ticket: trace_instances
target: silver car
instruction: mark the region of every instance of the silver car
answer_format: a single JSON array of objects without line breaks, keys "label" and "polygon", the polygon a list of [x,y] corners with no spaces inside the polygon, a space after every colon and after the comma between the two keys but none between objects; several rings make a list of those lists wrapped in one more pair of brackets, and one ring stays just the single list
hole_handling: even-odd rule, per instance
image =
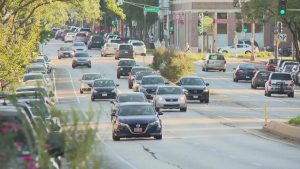
[{"label": "silver car", "polygon": [[224,57],[224,55],[215,53],[211,53],[207,54],[207,55],[203,61],[202,66],[202,71],[206,71],[207,72],[209,70],[217,70],[225,72],[226,70],[226,61]]},{"label": "silver car", "polygon": [[84,42],[75,42],[72,47],[72,49],[76,52],[87,52],[87,47]]},{"label": "silver car", "polygon": [[72,67],[73,69],[77,67],[78,66],[86,66],[90,68],[91,68],[91,59],[88,53],[86,52],[77,52],[77,54],[76,52],[72,62]]},{"label": "silver car", "polygon": [[92,85],[96,79],[101,79],[102,77],[103,76],[99,73],[85,73],[80,80],[80,94],[83,94],[85,90],[86,91],[91,91]]},{"label": "silver car", "polygon": [[271,97],[272,94],[287,94],[289,98],[290,97],[294,97],[294,91],[295,83],[292,78],[291,74],[287,73],[278,72],[275,72],[271,73],[268,80],[265,84],[265,96],[270,97]]},{"label": "silver car", "polygon": [[175,86],[161,86],[157,88],[156,93],[156,94],[153,99],[153,103],[156,110],[157,111],[159,111],[161,109],[180,109],[180,111],[185,112],[187,111],[187,103],[185,94],[181,87]]}]

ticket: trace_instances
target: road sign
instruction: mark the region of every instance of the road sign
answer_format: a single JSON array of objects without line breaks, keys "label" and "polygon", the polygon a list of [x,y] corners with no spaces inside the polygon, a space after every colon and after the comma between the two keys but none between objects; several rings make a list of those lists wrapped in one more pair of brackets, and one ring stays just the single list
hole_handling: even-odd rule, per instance
[{"label": "road sign", "polygon": [[283,42],[286,42],[287,40],[287,34],[278,34],[278,39]]},{"label": "road sign", "polygon": [[161,10],[160,9],[159,7],[145,7],[144,10],[144,12],[148,12],[157,13]]}]

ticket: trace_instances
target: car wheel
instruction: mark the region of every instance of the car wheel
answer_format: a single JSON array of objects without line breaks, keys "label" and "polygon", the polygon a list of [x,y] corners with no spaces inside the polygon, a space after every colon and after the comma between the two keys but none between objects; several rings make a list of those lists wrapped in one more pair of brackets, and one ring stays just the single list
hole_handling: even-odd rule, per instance
[{"label": "car wheel", "polygon": [[204,67],[202,67],[202,71],[205,71]]},{"label": "car wheel", "polygon": [[83,90],[80,89],[80,94],[83,94]]},{"label": "car wheel", "polygon": [[133,85],[134,84],[130,84],[129,82],[129,89],[132,89]]},{"label": "car wheel", "polygon": [[115,136],[114,132],[113,131],[112,136],[113,141],[119,141],[120,139],[120,137]]},{"label": "car wheel", "polygon": [[226,69],[223,69],[223,72],[226,72]]},{"label": "car wheel", "polygon": [[162,139],[162,135],[158,135],[153,137],[156,138],[154,139],[161,140]]},{"label": "car wheel", "polygon": [[89,65],[88,64],[88,68],[91,68],[93,66]]},{"label": "car wheel", "polygon": [[292,92],[288,94],[288,98],[289,97],[293,98],[294,96],[294,92]]},{"label": "car wheel", "polygon": [[77,67],[74,65],[72,65],[72,68],[75,69]]},{"label": "car wheel", "polygon": [[246,51],[245,54],[252,53],[250,51]]},{"label": "car wheel", "polygon": [[204,101],[205,100],[200,100],[200,103],[203,103]]},{"label": "car wheel", "polygon": [[267,94],[268,97],[271,97],[271,92],[268,91]]},{"label": "car wheel", "polygon": [[91,100],[91,101],[95,101],[94,97],[92,95]]},{"label": "car wheel", "polygon": [[180,108],[181,113],[182,112],[186,112],[187,110],[186,106],[185,108]]},{"label": "car wheel", "polygon": [[205,101],[205,103],[209,103],[209,99],[208,97]]},{"label": "car wheel", "polygon": [[120,75],[118,73],[117,75],[117,79],[120,79]]},{"label": "car wheel", "polygon": [[208,72],[208,68],[205,68],[205,72]]},{"label": "car wheel", "polygon": [[238,79],[234,78],[233,80],[234,82],[238,82]]}]

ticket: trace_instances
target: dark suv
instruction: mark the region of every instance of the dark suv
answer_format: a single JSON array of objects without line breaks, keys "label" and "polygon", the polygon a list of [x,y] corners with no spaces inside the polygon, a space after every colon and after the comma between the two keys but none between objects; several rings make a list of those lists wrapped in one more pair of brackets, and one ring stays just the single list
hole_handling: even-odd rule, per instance
[{"label": "dark suv", "polygon": [[132,68],[132,67],[136,66],[136,63],[134,59],[121,59],[118,64],[117,71],[117,76],[118,80],[121,76],[128,76]]},{"label": "dark suv", "polygon": [[97,48],[101,48],[102,45],[103,47],[103,38],[100,36],[92,36],[88,42],[88,49]]},{"label": "dark suv", "polygon": [[115,55],[115,59],[117,60],[121,58],[131,58],[133,59],[134,52],[133,51],[133,46],[129,44],[119,44]]}]

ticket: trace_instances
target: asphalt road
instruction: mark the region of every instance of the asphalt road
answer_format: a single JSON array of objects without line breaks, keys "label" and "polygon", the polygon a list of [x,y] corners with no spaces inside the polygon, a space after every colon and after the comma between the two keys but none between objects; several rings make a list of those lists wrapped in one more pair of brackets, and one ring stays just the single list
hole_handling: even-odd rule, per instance
[{"label": "asphalt road", "polygon": [[[280,95],[269,98],[265,97],[263,89],[251,90],[249,82],[233,83],[232,78],[232,69],[239,63],[228,63],[227,72],[201,72],[200,63],[196,63],[197,69],[196,75],[204,78],[210,85],[210,104],[205,104],[194,102],[188,103],[188,112],[170,111],[165,111],[163,116],[161,116],[163,124],[163,140],[145,139],[127,139],[116,142],[111,140],[110,105],[109,101],[90,102],[90,94],[79,94],[79,80],[82,74],[88,72],[100,72],[106,77],[111,78],[120,85],[119,90],[128,93],[127,76],[119,80],[116,77],[116,61],[111,57],[101,58],[99,49],[88,51],[92,57],[92,68],[71,68],[71,59],[57,59],[57,50],[60,46],[71,45],[58,41],[53,40],[44,47],[46,54],[51,57],[55,68],[54,73],[56,90],[57,106],[65,110],[75,109],[79,110],[82,121],[88,118],[88,111],[90,107],[100,116],[92,118],[96,125],[100,127],[97,137],[97,142],[101,144],[102,151],[100,152],[104,169],[221,169],[225,168],[236,169],[290,169],[299,168],[300,162],[300,146],[264,133],[260,130],[264,124],[264,112],[267,112],[268,120],[286,120],[299,115],[300,101],[300,91],[295,91],[295,99]],[[138,64],[143,65],[143,57],[137,56]],[[146,56],[145,63],[150,63],[152,56]]]}]

